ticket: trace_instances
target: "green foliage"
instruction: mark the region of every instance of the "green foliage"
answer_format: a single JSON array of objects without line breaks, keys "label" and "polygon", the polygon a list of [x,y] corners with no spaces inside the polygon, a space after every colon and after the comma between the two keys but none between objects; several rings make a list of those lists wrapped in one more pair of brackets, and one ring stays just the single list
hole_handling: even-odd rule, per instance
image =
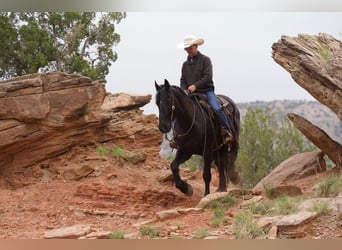
[{"label": "green foliage", "polygon": [[122,231],[114,231],[110,234],[109,238],[112,239],[124,239],[124,235],[126,234]]},{"label": "green foliage", "polygon": [[116,146],[112,148],[108,148],[101,146],[100,146],[96,148],[96,151],[100,154],[117,158],[121,158],[125,160],[127,162],[135,164],[139,162],[143,161],[146,159],[146,155],[144,153],[138,152],[129,151]]},{"label": "green foliage", "polygon": [[296,128],[292,124],[289,120],[284,118],[281,122],[278,122],[274,114],[270,112],[270,108],[266,107],[264,110],[259,108],[255,109],[248,107],[241,126],[240,143],[240,148],[237,163],[237,167],[241,175],[241,185],[244,187],[250,188],[254,186],[264,177],[283,161],[295,154],[306,151],[312,150],[315,148],[311,145],[306,145],[304,138]]},{"label": "green foliage", "polygon": [[116,12],[101,13],[97,12],[18,12],[6,13],[2,12],[0,15],[0,34],[1,38],[0,47],[0,78],[5,79],[31,73],[59,70],[68,73],[78,73],[99,80],[105,81],[105,77],[109,72],[109,67],[117,58],[117,53],[113,52],[112,47],[120,41],[120,35],[115,32],[115,24],[117,24],[126,17],[126,13]]},{"label": "green foliage", "polygon": [[276,215],[286,215],[293,214],[297,212],[298,212],[298,204],[300,200],[298,197],[294,197],[282,196],[272,200],[266,200],[262,202],[256,204],[252,204],[248,209],[252,214],[257,214],[273,216]]},{"label": "green foliage", "polygon": [[111,155],[115,157],[122,157],[124,156],[124,152],[122,148],[118,147],[115,147],[111,149]]},{"label": "green foliage", "polygon": [[203,157],[199,155],[192,155],[190,159],[187,161],[181,164],[180,167],[185,168],[189,168],[191,172],[194,172],[199,169],[203,169],[203,165],[204,165],[203,161]]},{"label": "green foliage", "polygon": [[218,207],[228,208],[236,204],[237,202],[236,198],[233,197],[229,195],[225,195],[225,196],[219,198],[211,201],[209,203],[207,206],[212,209],[214,209]]},{"label": "green foliage", "polygon": [[267,184],[263,183],[263,187],[265,195],[268,199],[272,199],[276,198],[276,194],[274,192],[275,189],[270,185],[266,183]]},{"label": "green foliage", "polygon": [[202,239],[208,236],[209,236],[209,230],[207,228],[203,228],[205,229],[202,229],[194,233],[194,238],[197,239]]},{"label": "green foliage", "polygon": [[264,215],[269,214],[269,213],[273,208],[271,203],[269,202],[263,202],[259,203],[254,203],[249,206],[249,211],[253,214],[257,214]]},{"label": "green foliage", "polygon": [[102,146],[100,146],[96,148],[96,152],[103,155],[108,155],[109,154],[109,150],[106,148]]},{"label": "green foliage", "polygon": [[221,207],[215,207],[217,208],[213,209],[213,214],[211,218],[211,224],[213,227],[217,227],[221,224],[225,224],[227,223],[227,219],[225,217],[225,210]]},{"label": "green foliage", "polygon": [[289,196],[281,196],[275,200],[274,205],[275,211],[274,209],[273,213],[279,215],[286,215],[293,214],[297,212],[298,212],[298,207],[297,209],[298,202],[296,199],[288,197]]},{"label": "green foliage", "polygon": [[237,202],[236,198],[235,198],[231,196],[227,195],[220,198],[210,201],[207,207],[213,210],[213,213],[211,219],[211,225],[215,227],[219,226],[221,224],[225,224],[227,223],[227,219],[225,217],[225,213],[226,209],[236,204]]},{"label": "green foliage", "polygon": [[150,238],[155,238],[159,236],[159,234],[153,227],[149,226],[144,226],[139,229],[139,230],[142,236],[148,236]]},{"label": "green foliage", "polygon": [[[190,159],[180,165],[181,168],[190,168],[188,169],[192,172],[194,172],[197,170],[203,169],[204,164],[203,159],[203,157],[199,155],[192,155]],[[175,157],[175,154],[171,154],[167,159],[170,161],[173,161]]]},{"label": "green foliage", "polygon": [[342,192],[342,177],[339,175],[331,175],[323,181],[317,184],[316,187],[316,195],[319,197],[333,197],[339,194],[339,192]]},{"label": "green foliage", "polygon": [[180,236],[177,235],[173,233],[170,233],[169,237],[171,238],[169,239],[181,239]]},{"label": "green foliage", "polygon": [[238,239],[254,239],[264,234],[264,232],[259,228],[258,228],[251,212],[247,210],[236,216],[233,221],[233,226],[235,237]]},{"label": "green foliage", "polygon": [[329,208],[329,204],[328,202],[318,201],[319,202],[315,202],[309,210],[309,211],[314,212],[316,212],[318,216],[326,214],[332,209]]},{"label": "green foliage", "polygon": [[324,45],[319,45],[318,50],[318,52],[320,56],[326,65],[327,64],[330,62],[331,58],[331,53],[329,47],[328,47]]}]

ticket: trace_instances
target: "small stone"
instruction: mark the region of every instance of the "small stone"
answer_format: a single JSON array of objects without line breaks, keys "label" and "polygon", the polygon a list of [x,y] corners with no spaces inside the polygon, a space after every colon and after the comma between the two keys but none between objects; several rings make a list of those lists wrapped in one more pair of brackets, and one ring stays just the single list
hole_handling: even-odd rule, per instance
[{"label": "small stone", "polygon": [[49,239],[76,239],[86,235],[87,234],[91,232],[91,228],[90,225],[74,225],[74,226],[56,229],[44,232],[44,238]]}]

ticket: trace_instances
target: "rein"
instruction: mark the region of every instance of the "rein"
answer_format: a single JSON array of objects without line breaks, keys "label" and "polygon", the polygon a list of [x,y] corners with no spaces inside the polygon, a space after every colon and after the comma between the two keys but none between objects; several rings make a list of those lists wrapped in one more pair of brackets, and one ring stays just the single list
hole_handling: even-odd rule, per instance
[{"label": "rein", "polygon": [[[189,128],[185,133],[181,134],[178,134],[175,136],[180,137],[185,136],[189,134],[192,129],[194,125],[196,116],[194,104],[193,105],[193,117],[192,122]],[[172,128],[174,129],[173,125]],[[175,130],[174,133],[175,135]]]},{"label": "rein", "polygon": [[[194,103],[192,103],[193,107],[193,118],[190,126],[186,132],[182,134],[177,134],[175,130],[173,122],[174,116],[174,112],[176,108],[174,99],[174,95],[172,93],[172,100],[171,111],[172,109],[171,116],[172,125],[171,127],[175,138],[178,137],[182,137],[188,135],[192,129],[194,125],[196,117],[195,106],[194,108]],[[167,137],[167,133],[165,133],[165,139],[169,141],[170,142],[171,140]]]}]

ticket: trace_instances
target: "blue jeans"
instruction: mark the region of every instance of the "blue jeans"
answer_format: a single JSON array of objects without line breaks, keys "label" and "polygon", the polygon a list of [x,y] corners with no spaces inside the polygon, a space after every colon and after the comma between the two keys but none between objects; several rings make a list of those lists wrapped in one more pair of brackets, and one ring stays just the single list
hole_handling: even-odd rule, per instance
[{"label": "blue jeans", "polygon": [[232,134],[233,134],[231,127],[228,120],[221,107],[217,99],[217,97],[214,91],[208,91],[205,93],[209,104],[212,108],[221,121],[225,128]]}]

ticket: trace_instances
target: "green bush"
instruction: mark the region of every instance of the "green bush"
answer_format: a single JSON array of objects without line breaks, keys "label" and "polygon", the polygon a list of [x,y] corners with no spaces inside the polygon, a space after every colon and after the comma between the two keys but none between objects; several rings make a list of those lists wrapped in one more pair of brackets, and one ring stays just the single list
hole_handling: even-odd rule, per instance
[{"label": "green bush", "polygon": [[202,239],[208,236],[209,236],[209,230],[207,228],[203,228],[205,229],[202,229],[194,233],[194,238],[197,239]]},{"label": "green bush", "polygon": [[342,177],[338,175],[331,175],[323,181],[317,184],[316,187],[316,193],[318,197],[333,197],[337,195],[338,195],[339,192],[342,192]]},{"label": "green bush", "polygon": [[111,156],[115,158],[121,158],[125,160],[126,162],[135,164],[139,162],[144,161],[146,158],[146,154],[139,152],[135,152],[127,150],[121,148],[116,146],[112,148],[108,148],[101,146],[100,146],[96,148],[96,151],[100,154],[108,156]]},{"label": "green bush", "polygon": [[301,199],[301,197],[295,197],[281,196],[273,200],[266,200],[260,203],[250,205],[248,210],[252,213],[255,214],[267,215],[271,216],[278,215],[286,215],[293,214],[297,212],[298,212],[298,206],[299,202]]},{"label": "green bush", "polygon": [[238,239],[254,239],[264,234],[264,233],[261,229],[257,227],[256,223],[253,217],[253,214],[248,211],[245,211],[240,214],[234,218],[233,222],[233,226],[235,237]]},{"label": "green bush", "polygon": [[267,175],[282,162],[291,156],[300,152],[311,151],[315,148],[312,144],[309,144],[301,134],[285,116],[280,122],[277,119],[267,106],[265,109],[248,107],[247,111],[241,124],[240,143],[240,148],[236,164],[238,170],[241,176],[241,187],[251,188],[255,186],[261,179]]},{"label": "green bush", "polygon": [[221,224],[226,224],[227,222],[226,218],[225,217],[225,213],[226,209],[236,204],[237,202],[236,198],[233,197],[229,195],[226,195],[224,196],[214,200],[210,201],[206,207],[212,209],[213,213],[211,220],[211,225],[215,227],[219,226]]},{"label": "green bush", "polygon": [[272,204],[269,202],[264,202],[260,203],[256,203],[252,204],[249,206],[249,211],[250,209],[251,213],[256,214],[264,215],[268,214],[271,210],[272,208]]},{"label": "green bush", "polygon": [[159,234],[156,229],[150,226],[144,226],[139,229],[139,230],[142,236],[147,236],[151,238],[155,238],[159,236]]},{"label": "green bush", "polygon": [[233,197],[229,195],[225,195],[225,196],[219,198],[211,201],[209,203],[207,206],[212,209],[214,209],[218,207],[221,207],[228,208],[236,204],[237,202],[236,198]]},{"label": "green bush", "polygon": [[110,234],[109,238],[112,239],[124,239],[124,235],[126,234],[122,231],[114,231]]},{"label": "green bush", "polygon": [[327,202],[317,201],[319,202],[315,202],[309,210],[309,211],[316,212],[318,216],[326,214],[331,210],[329,207],[329,203]]},{"label": "green bush", "polygon": [[221,224],[225,224],[227,223],[227,219],[225,217],[225,210],[221,207],[217,207],[213,210],[213,214],[211,218],[211,224],[213,227],[217,227]]},{"label": "green bush", "polygon": [[96,148],[96,152],[103,155],[108,155],[109,154],[109,150],[106,148],[102,146],[100,146]]},{"label": "green bush", "polygon": [[289,196],[281,196],[274,201],[274,205],[275,209],[274,212],[275,214],[286,215],[293,214],[297,212],[298,212],[298,206],[297,208],[298,203],[297,199],[288,197]]}]

